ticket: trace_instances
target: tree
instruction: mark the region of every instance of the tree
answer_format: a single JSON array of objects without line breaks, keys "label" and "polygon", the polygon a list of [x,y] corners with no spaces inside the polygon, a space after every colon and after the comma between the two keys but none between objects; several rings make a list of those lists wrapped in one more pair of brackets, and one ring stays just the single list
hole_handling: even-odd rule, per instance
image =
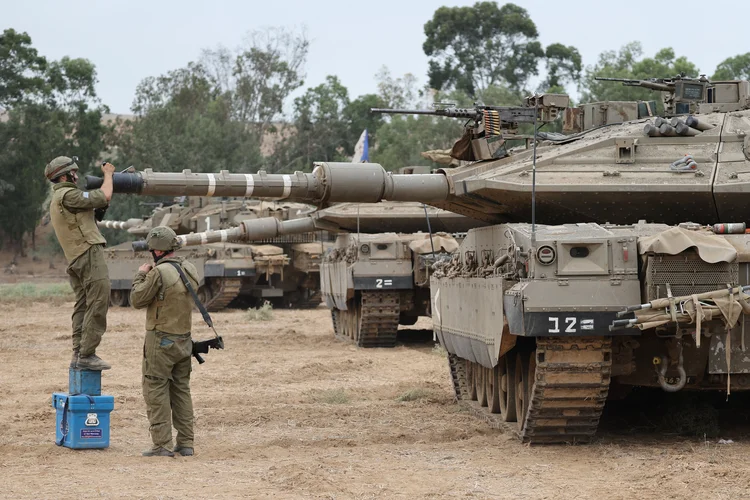
[{"label": "tree", "polygon": [[44,74],[47,64],[46,59],[38,54],[37,50],[31,46],[31,37],[26,33],[19,33],[12,29],[6,29],[0,36],[0,107],[8,107],[42,90],[45,83]]},{"label": "tree", "polygon": [[545,54],[543,47],[536,39],[538,35],[537,28],[525,9],[509,2],[499,8],[495,2],[478,2],[470,7],[440,7],[424,27],[426,38],[423,47],[425,54],[430,57],[428,74],[430,86],[439,90],[455,88],[473,96],[492,85],[506,84],[515,90],[523,89],[531,76],[538,74],[538,62]]},{"label": "tree", "polygon": [[34,246],[34,229],[41,218],[43,202],[47,196],[49,185],[43,174],[44,165],[54,157],[61,155],[78,156],[82,174],[96,163],[104,146],[105,127],[101,122],[102,114],[107,108],[99,105],[95,90],[96,74],[94,65],[83,59],[66,58],[56,61],[37,65],[45,70],[28,80],[30,87],[18,88],[8,113],[8,121],[0,124],[0,150],[4,151],[0,158],[0,177],[16,189],[5,192],[0,199],[0,230],[11,243],[15,244],[18,251],[23,253],[22,241],[25,234],[31,233]]},{"label": "tree", "polygon": [[619,52],[607,51],[600,54],[597,64],[592,67],[587,67],[582,82],[582,98],[584,102],[591,102],[609,100],[657,100],[657,105],[661,109],[662,104],[654,91],[634,86],[624,86],[616,82],[598,81],[594,77],[609,77],[635,79],[664,78],[670,78],[680,74],[684,74],[690,77],[698,77],[698,68],[684,56],[676,57],[673,49],[669,48],[662,49],[652,58],[641,58],[643,52],[640,42],[632,42],[621,48]]},{"label": "tree", "polygon": [[204,51],[200,61],[219,92],[229,97],[230,110],[230,119],[254,126],[258,138],[267,131],[274,121],[282,115],[283,105],[291,93],[303,85],[303,68],[306,61],[310,43],[304,31],[297,33],[281,28],[269,28],[264,30],[250,33],[244,45],[233,51],[223,47]]},{"label": "tree", "polygon": [[547,78],[540,86],[540,91],[546,91],[551,88],[564,88],[566,83],[574,83],[578,84],[580,80],[582,67],[582,60],[579,51],[574,46],[567,46],[557,43],[548,45],[545,52],[545,57],[547,72]]},{"label": "tree", "polygon": [[711,78],[713,80],[738,80],[742,79],[746,80],[750,79],[750,52],[732,57],[727,58],[718,65],[714,74]]},{"label": "tree", "polygon": [[277,150],[273,171],[278,172],[302,170],[309,170],[313,161],[347,160],[346,156],[352,150],[354,143],[349,144],[353,133],[344,115],[345,111],[350,104],[347,89],[341,83],[337,77],[328,75],[324,83],[309,89],[294,101],[294,118],[292,124],[294,131]]}]

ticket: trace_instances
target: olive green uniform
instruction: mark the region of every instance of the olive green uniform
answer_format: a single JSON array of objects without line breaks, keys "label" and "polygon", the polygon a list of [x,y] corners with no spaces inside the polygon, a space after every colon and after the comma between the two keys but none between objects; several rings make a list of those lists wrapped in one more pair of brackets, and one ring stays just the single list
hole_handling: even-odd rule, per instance
[{"label": "olive green uniform", "polygon": [[186,448],[193,448],[193,409],[190,391],[191,358],[192,350],[191,327],[193,299],[176,270],[169,262],[179,263],[194,288],[198,288],[197,270],[191,263],[179,257],[163,258],[157,266],[147,273],[139,271],[134,278],[130,298],[131,303],[136,309],[147,308],[146,335],[143,350],[142,375],[143,393],[147,408],[151,436],[155,448],[171,449],[172,437],[172,424],[177,431],[176,446]]},{"label": "olive green uniform", "polygon": [[106,329],[106,318],[109,304],[110,284],[103,248],[106,243],[96,224],[94,210],[106,207],[108,202],[103,192],[99,190],[84,192],[78,189],[74,183],[63,182],[53,185],[53,195],[50,207],[50,218],[58,240],[69,263],[67,271],[76,300],[72,317],[72,337],[74,350],[80,350],[80,357],[93,356]]}]

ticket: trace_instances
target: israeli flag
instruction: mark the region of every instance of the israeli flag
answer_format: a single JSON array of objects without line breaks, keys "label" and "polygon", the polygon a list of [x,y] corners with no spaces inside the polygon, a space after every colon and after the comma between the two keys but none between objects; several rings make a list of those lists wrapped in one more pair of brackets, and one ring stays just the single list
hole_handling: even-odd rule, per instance
[{"label": "israeli flag", "polygon": [[358,141],[355,146],[354,150],[354,154],[351,161],[354,163],[365,162],[369,162],[369,155],[368,132],[366,128],[361,135]]}]

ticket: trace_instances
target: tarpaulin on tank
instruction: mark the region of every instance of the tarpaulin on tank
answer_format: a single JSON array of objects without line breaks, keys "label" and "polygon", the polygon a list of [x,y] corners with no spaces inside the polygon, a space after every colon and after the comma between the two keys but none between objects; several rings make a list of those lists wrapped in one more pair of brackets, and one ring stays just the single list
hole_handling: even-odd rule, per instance
[{"label": "tarpaulin on tank", "polygon": [[737,252],[733,245],[723,238],[714,234],[674,227],[653,236],[643,238],[638,241],[639,254],[654,253],[661,254],[676,255],[690,248],[695,248],[700,258],[706,263],[733,262],[737,257]]},{"label": "tarpaulin on tank", "polygon": [[324,246],[319,242],[314,243],[298,243],[293,245],[292,248],[295,252],[301,252],[315,255],[319,254],[323,254],[325,250]]},{"label": "tarpaulin on tank", "polygon": [[347,310],[346,304],[347,300],[347,292],[349,288],[353,287],[351,280],[351,270],[346,262],[341,261],[337,262],[327,262],[320,267],[321,289],[327,308],[332,309]]},{"label": "tarpaulin on tank", "polygon": [[252,245],[251,248],[254,254],[258,256],[271,256],[283,254],[283,249],[279,247],[271,245]]},{"label": "tarpaulin on tank", "polygon": [[423,239],[415,239],[409,243],[409,248],[415,253],[421,255],[433,253],[433,244],[435,252],[444,252],[451,253],[458,249],[459,245],[457,241],[452,237],[444,233],[432,234],[432,243],[430,240],[430,234],[425,234]]}]

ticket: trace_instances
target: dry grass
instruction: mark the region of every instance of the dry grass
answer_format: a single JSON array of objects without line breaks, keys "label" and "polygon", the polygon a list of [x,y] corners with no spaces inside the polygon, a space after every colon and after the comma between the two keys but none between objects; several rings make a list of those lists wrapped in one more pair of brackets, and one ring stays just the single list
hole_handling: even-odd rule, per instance
[{"label": "dry grass", "polygon": [[334,389],[323,391],[314,395],[313,398],[314,402],[318,403],[331,404],[344,404],[349,403],[351,399],[348,393],[344,389],[338,388],[339,389]]},{"label": "dry grass", "polygon": [[400,395],[397,399],[397,401],[402,402],[409,402],[427,398],[432,394],[429,390],[422,388],[413,388]]},{"label": "dry grass", "polygon": [[69,283],[51,283],[45,284],[19,283],[13,284],[0,285],[0,303],[39,302],[51,302],[55,304],[59,304],[66,301],[74,300],[74,295]]}]

